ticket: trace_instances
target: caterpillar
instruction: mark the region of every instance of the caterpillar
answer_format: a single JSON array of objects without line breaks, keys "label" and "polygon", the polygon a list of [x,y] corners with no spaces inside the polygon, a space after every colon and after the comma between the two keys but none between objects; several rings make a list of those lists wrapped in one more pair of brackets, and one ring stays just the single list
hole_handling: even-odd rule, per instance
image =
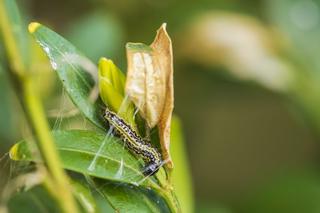
[{"label": "caterpillar", "polygon": [[142,139],[126,122],[115,113],[107,108],[105,111],[103,116],[108,122],[111,125],[115,128],[116,132],[121,138],[129,150],[142,158],[146,165],[143,170],[143,174],[147,177],[156,173],[162,164],[162,160],[161,155],[156,148],[151,146],[151,144]]}]

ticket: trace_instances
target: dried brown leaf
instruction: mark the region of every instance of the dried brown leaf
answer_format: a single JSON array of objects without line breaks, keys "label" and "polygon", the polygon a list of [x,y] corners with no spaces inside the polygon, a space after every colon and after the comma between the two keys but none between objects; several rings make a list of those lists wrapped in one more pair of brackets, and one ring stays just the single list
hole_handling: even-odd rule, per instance
[{"label": "dried brown leaf", "polygon": [[159,122],[160,116],[163,109],[165,97],[165,86],[166,82],[164,73],[158,58],[156,52],[146,45],[137,43],[128,43],[127,46],[128,68],[126,86],[126,92],[134,103],[139,109],[141,114],[145,119],[149,127],[152,128]]},{"label": "dried brown leaf", "polygon": [[170,149],[170,133],[172,113],[174,106],[174,99],[173,76],[173,60],[172,45],[171,40],[169,36],[166,31],[166,26],[164,23],[158,31],[157,35],[151,46],[157,54],[159,61],[162,66],[163,71],[165,75],[166,80],[166,88],[165,99],[162,113],[160,117],[160,120],[158,124],[160,141],[162,150],[164,157],[168,162],[167,164],[169,168],[173,168],[173,163],[171,159],[170,152],[169,147]]},{"label": "dried brown leaf", "polygon": [[169,150],[170,142],[170,131],[171,117],[174,104],[173,87],[173,73],[172,50],[171,40],[166,31],[166,24],[163,24],[157,32],[156,38],[150,46],[139,43],[128,43],[127,48],[128,68],[126,86],[126,93],[139,109],[141,114],[144,118],[151,129],[158,124],[160,141],[163,156],[166,161],[169,168],[174,167],[171,159]]}]

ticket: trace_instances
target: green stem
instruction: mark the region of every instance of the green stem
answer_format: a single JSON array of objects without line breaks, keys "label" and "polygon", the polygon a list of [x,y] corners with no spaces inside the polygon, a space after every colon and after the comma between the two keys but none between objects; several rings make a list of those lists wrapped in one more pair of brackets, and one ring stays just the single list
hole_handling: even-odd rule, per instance
[{"label": "green stem", "polygon": [[39,99],[35,94],[35,90],[31,78],[25,78],[23,84],[23,97],[27,113],[36,134],[38,141],[38,145],[40,149],[46,163],[49,171],[55,184],[57,198],[64,212],[69,213],[77,212],[77,210],[74,199],[71,192],[71,187],[68,182],[68,178],[64,172],[61,165],[62,165],[55,146],[43,109],[41,103]]},{"label": "green stem", "polygon": [[160,194],[164,199],[166,202],[168,206],[171,211],[171,212],[176,213],[181,213],[181,210],[179,206],[178,202],[176,198],[172,192],[172,190],[168,188],[166,189],[165,189],[161,187],[157,184],[153,182],[150,182],[150,187]]},{"label": "green stem", "polygon": [[15,36],[12,30],[12,26],[6,9],[6,0],[0,0],[0,28],[12,72],[11,75],[13,79],[16,79],[19,86],[16,92],[23,95],[18,98],[20,98],[28,118],[28,120],[37,137],[38,147],[43,157],[49,171],[52,177],[52,181],[55,185],[55,195],[63,212],[70,213],[78,213],[76,203],[71,192],[71,187],[69,184],[67,175],[65,174],[56,148],[49,127],[40,99],[36,94],[36,90],[33,85],[30,72],[28,72],[24,63],[15,39]]}]

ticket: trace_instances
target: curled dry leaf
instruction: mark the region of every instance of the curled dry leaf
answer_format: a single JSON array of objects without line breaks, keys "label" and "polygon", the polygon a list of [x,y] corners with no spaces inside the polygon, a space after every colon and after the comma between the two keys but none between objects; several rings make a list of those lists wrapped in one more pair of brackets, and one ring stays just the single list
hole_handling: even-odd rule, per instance
[{"label": "curled dry leaf", "polygon": [[160,62],[157,55],[155,53],[149,46],[143,44],[135,43],[128,43],[127,46],[128,68],[126,86],[126,92],[134,103],[139,109],[141,114],[145,119],[149,127],[152,128],[159,122],[160,116],[162,112],[165,98],[165,88],[166,81],[165,76],[161,68]]},{"label": "curled dry leaf", "polygon": [[126,84],[126,93],[139,109],[142,116],[146,121],[149,127],[152,128],[158,125],[159,130],[159,134],[163,157],[167,162],[169,168],[173,167],[169,151],[170,141],[170,133],[171,117],[174,104],[173,87],[173,74],[172,51],[172,43],[166,31],[166,24],[163,24],[157,32],[156,38],[150,46],[139,43],[128,43],[126,47],[127,48],[128,68]]}]

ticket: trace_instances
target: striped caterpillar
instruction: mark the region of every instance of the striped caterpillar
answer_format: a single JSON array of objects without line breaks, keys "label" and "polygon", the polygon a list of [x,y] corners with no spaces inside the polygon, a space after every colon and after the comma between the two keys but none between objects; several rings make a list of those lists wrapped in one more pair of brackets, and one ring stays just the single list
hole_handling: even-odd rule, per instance
[{"label": "striped caterpillar", "polygon": [[141,156],[146,165],[143,170],[143,174],[147,177],[156,173],[160,167],[162,162],[161,155],[156,148],[151,146],[151,144],[142,139],[126,122],[115,113],[111,111],[107,108],[103,116],[109,123],[111,125],[115,128],[117,134],[119,134],[121,138],[124,142],[127,148],[136,155]]}]

